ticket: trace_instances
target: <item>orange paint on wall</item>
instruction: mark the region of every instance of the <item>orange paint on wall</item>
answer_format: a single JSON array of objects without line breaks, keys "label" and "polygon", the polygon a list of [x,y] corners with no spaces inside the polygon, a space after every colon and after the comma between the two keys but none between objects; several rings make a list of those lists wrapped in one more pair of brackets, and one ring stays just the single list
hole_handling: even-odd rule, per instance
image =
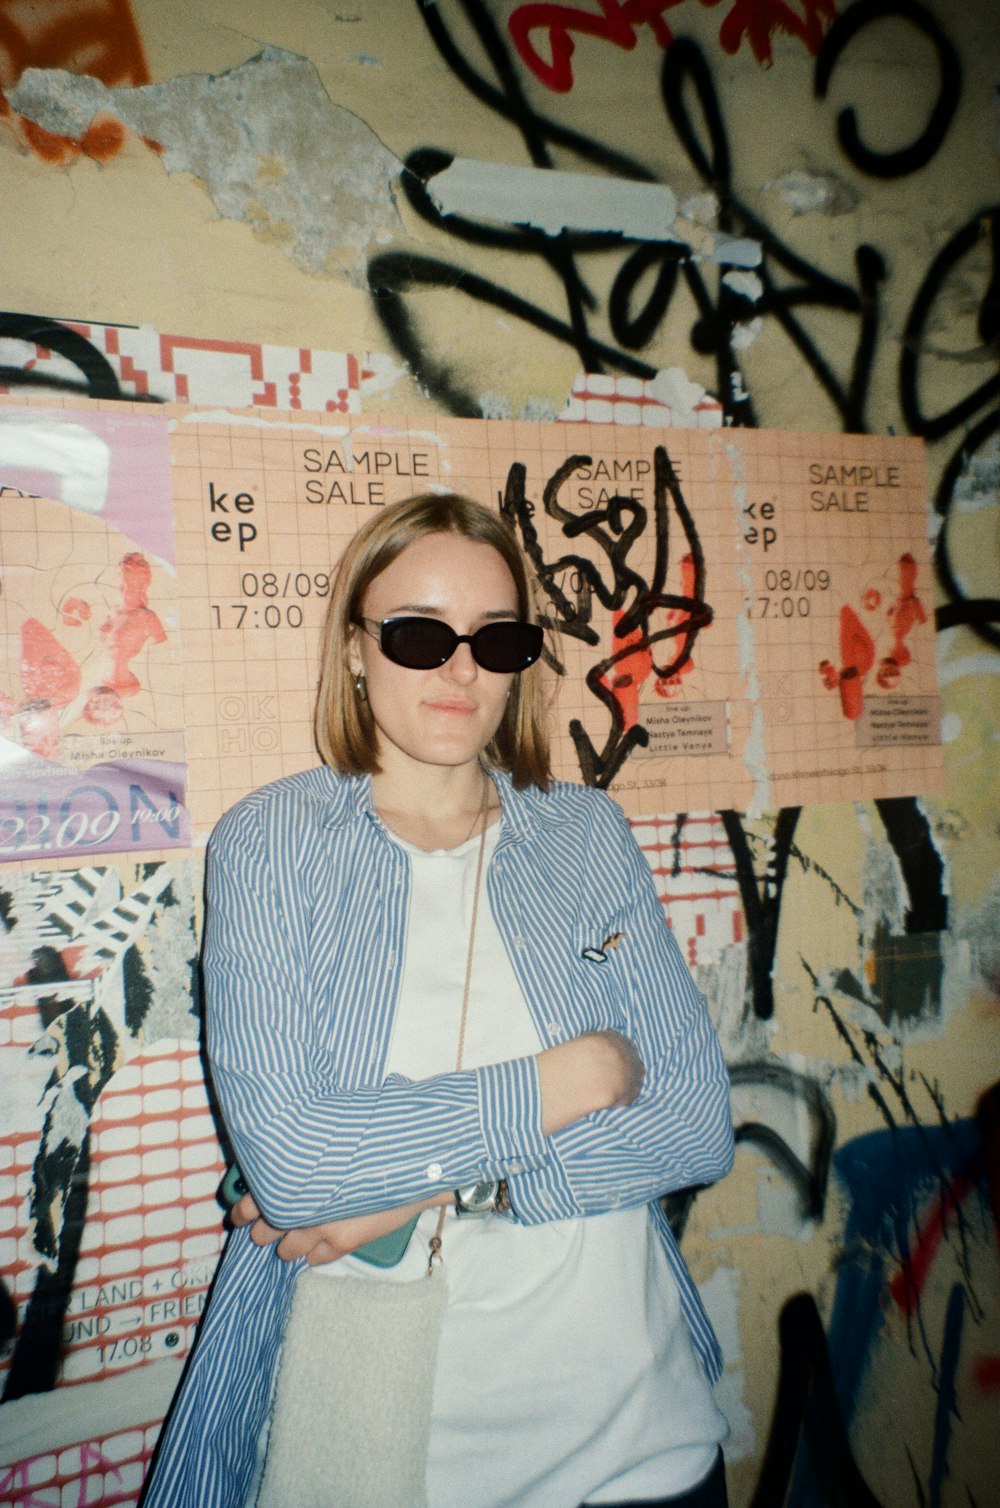
[{"label": "orange paint on wall", "polygon": [[93,122],[81,139],[49,132],[14,112],[1,91],[11,88],[28,68],[60,69],[97,78],[110,88],[119,85],[138,86],[152,81],[130,0],[0,0],[0,123],[13,130],[21,143],[45,161],[64,166],[82,153],[98,161],[106,161],[120,151],[125,139],[124,127],[107,115]]}]

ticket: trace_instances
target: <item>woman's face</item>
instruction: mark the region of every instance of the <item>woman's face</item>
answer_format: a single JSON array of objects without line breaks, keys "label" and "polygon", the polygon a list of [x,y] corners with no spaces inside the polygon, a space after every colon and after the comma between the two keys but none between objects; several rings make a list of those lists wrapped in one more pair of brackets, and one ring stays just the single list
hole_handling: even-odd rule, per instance
[{"label": "woman's face", "polygon": [[[357,629],[351,642],[349,663],[353,675],[362,669],[378,736],[378,759],[386,773],[414,765],[456,767],[475,761],[493,736],[502,719],[513,676],[484,670],[473,660],[469,644],[460,644],[445,665],[428,671],[405,668],[386,659],[372,634]],[[422,616],[444,620],[460,635],[470,634],[490,622],[519,618],[516,584],[504,560],[491,546],[454,533],[436,533],[413,542],[371,583],[362,605],[362,616],[379,623],[389,617]]]}]

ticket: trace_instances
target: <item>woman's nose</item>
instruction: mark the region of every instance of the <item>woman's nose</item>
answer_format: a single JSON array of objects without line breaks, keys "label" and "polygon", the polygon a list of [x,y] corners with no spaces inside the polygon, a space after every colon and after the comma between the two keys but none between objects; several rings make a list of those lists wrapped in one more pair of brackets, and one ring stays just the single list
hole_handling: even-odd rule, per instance
[{"label": "woman's nose", "polygon": [[477,666],[468,643],[460,643],[451,657],[442,668],[443,672],[461,684],[465,684],[475,680],[477,673]]}]

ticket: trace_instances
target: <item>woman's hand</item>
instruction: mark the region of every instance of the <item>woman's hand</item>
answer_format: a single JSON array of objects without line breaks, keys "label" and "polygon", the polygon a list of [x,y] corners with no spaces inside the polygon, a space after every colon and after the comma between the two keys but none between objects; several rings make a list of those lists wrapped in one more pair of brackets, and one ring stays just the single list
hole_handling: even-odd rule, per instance
[{"label": "woman's hand", "polygon": [[426,1209],[454,1202],[451,1194],[436,1196],[429,1200],[368,1215],[352,1217],[288,1231],[281,1231],[271,1226],[261,1214],[252,1196],[248,1194],[242,1197],[230,1212],[234,1226],[252,1225],[250,1238],[258,1247],[277,1243],[277,1254],[284,1262],[304,1258],[309,1265],[320,1265],[337,1260],[373,1240],[395,1230]]},{"label": "woman's hand", "polygon": [[598,1110],[627,1107],[638,1096],[646,1072],[635,1045],[618,1031],[605,1030],[586,1034],[542,1051],[537,1057],[542,1100],[542,1125],[545,1135],[551,1135]]}]

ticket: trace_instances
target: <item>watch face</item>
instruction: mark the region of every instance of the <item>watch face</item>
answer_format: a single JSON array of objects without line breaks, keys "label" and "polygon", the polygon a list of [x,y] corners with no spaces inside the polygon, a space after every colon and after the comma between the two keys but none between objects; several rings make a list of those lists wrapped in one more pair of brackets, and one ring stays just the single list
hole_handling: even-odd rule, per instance
[{"label": "watch face", "polygon": [[499,1190],[498,1181],[484,1181],[474,1185],[456,1189],[456,1206],[459,1214],[484,1214],[493,1212]]}]

